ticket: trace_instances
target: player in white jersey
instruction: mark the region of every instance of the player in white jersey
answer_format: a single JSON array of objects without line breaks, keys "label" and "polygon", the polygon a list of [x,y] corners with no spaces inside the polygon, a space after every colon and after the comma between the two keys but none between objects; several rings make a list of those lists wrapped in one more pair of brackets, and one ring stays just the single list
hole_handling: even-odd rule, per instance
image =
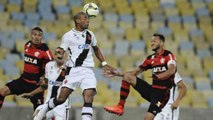
[{"label": "player in white jersey", "polygon": [[178,120],[179,118],[179,104],[182,98],[185,96],[187,89],[181,77],[178,72],[176,72],[174,80],[175,84],[175,86],[173,86],[170,90],[170,96],[169,100],[165,106],[160,113],[158,113],[154,119],[155,120]]},{"label": "player in white jersey", "polygon": [[44,118],[45,113],[50,109],[54,108],[54,107],[63,103],[68,97],[76,88],[76,87],[80,87],[82,91],[84,102],[82,110],[82,119],[85,120],[90,120],[92,119],[93,111],[92,102],[93,104],[93,99],[96,93],[96,88],[97,82],[95,76],[95,75],[92,69],[94,66],[94,64],[92,52],[93,50],[96,56],[99,60],[104,68],[111,68],[111,66],[107,65],[107,62],[106,62],[102,53],[97,45],[97,42],[95,36],[92,31],[88,31],[89,21],[88,16],[83,12],[79,12],[74,16],[75,28],[72,29],[68,32],[63,35],[62,42],[60,46],[62,52],[69,51],[69,55],[68,59],[67,66],[72,67],[68,75],[66,76],[62,86],[61,91],[58,97],[56,98],[50,99],[50,101],[45,105],[47,109],[42,109],[38,114],[39,117],[36,118],[36,120],[40,120]]},{"label": "player in white jersey", "polygon": [[[65,66],[65,59],[66,59],[65,55],[60,53],[60,48],[57,48],[55,51],[55,60],[53,61],[48,62],[45,67],[45,78],[42,82],[40,87],[29,93],[25,93],[21,95],[21,96],[25,98],[29,98],[35,95],[36,94],[43,92],[47,89],[47,94],[45,103],[46,103],[52,98],[57,96],[57,94],[60,90],[60,86],[61,86],[67,72],[69,72],[70,69],[66,67]],[[54,120],[68,120],[69,118],[69,99],[67,99],[64,103],[47,112],[46,117],[47,120],[52,120],[54,117]],[[34,116],[36,116],[38,112],[42,109],[43,109],[44,105],[40,105],[36,110],[35,109]]]}]

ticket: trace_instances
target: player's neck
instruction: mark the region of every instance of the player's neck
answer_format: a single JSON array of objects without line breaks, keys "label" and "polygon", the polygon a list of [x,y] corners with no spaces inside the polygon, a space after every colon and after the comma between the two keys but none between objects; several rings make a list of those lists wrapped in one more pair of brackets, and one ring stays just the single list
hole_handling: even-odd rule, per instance
[{"label": "player's neck", "polygon": [[157,55],[161,55],[164,51],[164,49],[163,48],[159,48],[156,52]]},{"label": "player's neck", "polygon": [[75,27],[75,30],[81,32],[85,30],[79,27]]}]

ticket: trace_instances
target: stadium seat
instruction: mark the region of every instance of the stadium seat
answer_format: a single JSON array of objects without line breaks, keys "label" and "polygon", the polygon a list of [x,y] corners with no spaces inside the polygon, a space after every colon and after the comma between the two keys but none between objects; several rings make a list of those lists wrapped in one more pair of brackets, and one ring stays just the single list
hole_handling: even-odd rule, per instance
[{"label": "stadium seat", "polygon": [[117,57],[122,56],[128,54],[129,46],[129,42],[124,40],[119,40],[115,41],[115,46],[114,53]]}]

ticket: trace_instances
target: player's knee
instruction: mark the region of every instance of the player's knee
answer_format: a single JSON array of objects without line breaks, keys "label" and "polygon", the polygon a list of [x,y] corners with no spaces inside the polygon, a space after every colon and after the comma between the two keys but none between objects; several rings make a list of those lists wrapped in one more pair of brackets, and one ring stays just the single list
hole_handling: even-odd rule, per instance
[{"label": "player's knee", "polygon": [[0,89],[0,95],[5,96],[9,95],[10,93],[10,91],[8,87],[6,86]]},{"label": "player's knee", "polygon": [[83,92],[84,102],[87,103],[92,103],[93,101],[94,96],[96,92],[95,89],[89,89],[91,90],[86,90]]},{"label": "player's knee", "polygon": [[56,104],[58,105],[64,103],[66,100],[66,98],[60,97],[58,98],[57,99]]}]

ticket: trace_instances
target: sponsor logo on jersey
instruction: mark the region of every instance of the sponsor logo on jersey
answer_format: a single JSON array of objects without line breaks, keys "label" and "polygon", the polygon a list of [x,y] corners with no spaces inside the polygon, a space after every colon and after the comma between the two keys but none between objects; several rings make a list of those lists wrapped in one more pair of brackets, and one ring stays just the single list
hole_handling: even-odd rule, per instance
[{"label": "sponsor logo on jersey", "polygon": [[57,86],[61,86],[62,84],[62,82],[58,81],[54,81],[50,80],[48,81],[50,85]]},{"label": "sponsor logo on jersey", "polygon": [[28,57],[25,56],[24,59],[24,61],[34,64],[37,64],[37,59],[35,59]]},{"label": "sponsor logo on jersey", "polygon": [[159,72],[163,72],[167,70],[165,66],[161,67],[155,67],[152,69],[153,73]]},{"label": "sponsor logo on jersey", "polygon": [[81,44],[83,45],[78,45],[78,49],[90,49],[91,45],[90,47],[90,44]]}]

